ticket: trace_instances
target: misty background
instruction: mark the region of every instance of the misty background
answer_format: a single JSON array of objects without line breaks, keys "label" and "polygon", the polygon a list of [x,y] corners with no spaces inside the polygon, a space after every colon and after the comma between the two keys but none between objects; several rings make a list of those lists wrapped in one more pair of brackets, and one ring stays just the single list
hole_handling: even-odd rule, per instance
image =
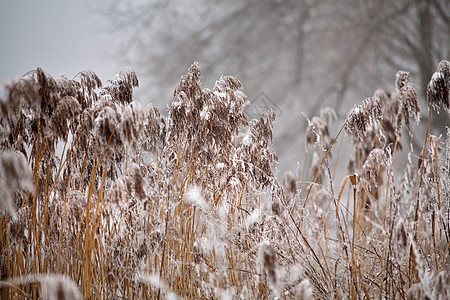
[{"label": "misty background", "polygon": [[[53,76],[63,74],[72,79],[79,71],[88,69],[96,72],[103,82],[110,79],[126,65],[131,66],[136,72],[140,81],[135,100],[145,104],[155,103],[163,114],[171,100],[175,86],[193,61],[198,61],[203,74],[203,88],[212,88],[219,75],[233,75],[241,81],[251,104],[247,112],[252,115],[272,106],[279,116],[274,127],[274,147],[279,157],[278,170],[298,171],[297,161],[303,164],[305,153],[304,133],[307,127],[306,114],[310,119],[327,106],[335,109],[338,119],[334,121],[331,136],[336,134],[350,109],[379,89],[394,92],[395,73],[400,70],[408,71],[421,101],[422,127],[427,123],[426,86],[440,60],[450,58],[450,2],[446,0],[369,0],[313,1],[309,0],[181,1],[50,1],[2,0],[0,4],[0,83],[14,79],[39,66]],[[432,131],[435,135],[444,134],[445,126],[450,126],[449,114],[441,110],[440,115],[433,117]],[[413,138],[423,143],[420,133]],[[313,149],[307,154],[307,161],[311,160]],[[343,150],[351,149],[351,145],[344,145]]]}]

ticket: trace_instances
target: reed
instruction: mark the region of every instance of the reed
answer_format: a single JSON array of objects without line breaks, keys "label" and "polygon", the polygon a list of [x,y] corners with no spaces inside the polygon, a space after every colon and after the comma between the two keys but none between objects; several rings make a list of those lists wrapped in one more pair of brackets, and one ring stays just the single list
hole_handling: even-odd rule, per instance
[{"label": "reed", "polygon": [[[450,128],[445,138],[426,135],[421,153],[402,151],[402,143],[408,143],[420,122],[417,95],[407,72],[397,72],[395,92],[377,91],[353,109],[345,120],[338,121],[332,109],[327,108],[311,119],[305,137],[306,152],[300,174],[289,170],[280,182],[272,169],[278,158],[272,147],[272,129],[276,117],[272,109],[262,113],[259,119],[247,120],[244,114],[247,97],[240,82],[232,76],[221,76],[212,89],[202,88],[202,75],[198,63],[193,63],[176,87],[166,117],[153,105],[143,108],[133,100],[133,90],[139,83],[135,72],[129,67],[105,84],[91,71],[80,72],[73,80],[62,76],[55,79],[38,67],[7,87],[1,100],[0,131],[0,294],[2,299],[118,299],[184,298],[189,299],[234,298],[323,299],[359,298],[446,299],[450,296],[449,270]],[[442,60],[428,87],[430,116],[441,107],[449,113],[450,63]],[[337,184],[336,169],[344,163],[341,148],[346,141],[354,150],[341,184]],[[394,167],[396,158],[403,155],[420,158],[418,167],[409,159],[405,167]],[[333,131],[332,122],[342,122],[338,132]],[[404,123],[409,135],[402,137]],[[417,125],[409,124],[413,116]],[[339,137],[339,150],[334,147]]]}]

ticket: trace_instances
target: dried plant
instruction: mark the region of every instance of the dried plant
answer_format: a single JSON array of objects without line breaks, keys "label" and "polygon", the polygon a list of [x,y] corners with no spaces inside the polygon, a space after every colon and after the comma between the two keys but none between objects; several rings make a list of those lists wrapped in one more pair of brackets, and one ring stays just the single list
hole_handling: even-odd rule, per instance
[{"label": "dried plant", "polygon": [[297,192],[297,177],[294,173],[290,171],[286,171],[284,175],[283,176],[283,180],[284,192],[286,196],[287,199],[290,200],[294,198]]},{"label": "dried plant", "polygon": [[269,283],[271,289],[273,289],[275,293],[278,293],[277,288],[278,283],[277,280],[278,280],[276,272],[277,272],[276,257],[274,252],[269,241],[263,241],[260,245],[258,251],[259,260],[262,267],[263,272],[267,275]]},{"label": "dried plant", "polygon": [[336,114],[332,108],[327,107],[322,109],[320,113],[320,117],[317,116],[313,117],[311,121],[308,120],[309,125],[305,134],[305,139],[307,148],[321,142],[323,145],[324,150],[329,148],[331,144],[332,138],[330,134],[330,130],[332,123],[333,119],[337,119]]},{"label": "dried plant", "polygon": [[416,93],[412,83],[410,82],[409,73],[404,71],[399,71],[396,75],[396,86],[397,98],[401,106],[401,110],[399,110],[397,120],[397,131],[400,131],[401,129],[402,120],[404,119],[406,126],[410,133],[411,133],[409,118],[413,115],[418,124],[420,117],[420,111],[418,103],[418,97]]},{"label": "dried plant", "polygon": [[[126,67],[117,75],[110,81],[109,80],[100,93],[100,95],[110,95],[115,103],[126,104],[130,104],[133,100],[133,88],[139,86],[138,78],[135,73],[130,67]],[[97,85],[99,82],[101,86],[101,81],[97,81]],[[89,82],[89,88],[91,85]]]},{"label": "dried plant", "polygon": [[[93,71],[82,71],[73,80],[62,76],[55,79],[39,68],[6,87],[0,103],[0,229],[0,294],[2,299],[21,298],[106,298],[149,299],[174,297],[191,299],[220,298],[260,299],[265,298],[307,299],[352,298],[448,298],[450,286],[448,272],[450,169],[450,128],[445,140],[426,134],[420,173],[410,159],[404,170],[393,168],[403,118],[411,134],[410,116],[418,117],[417,97],[406,71],[397,73],[396,94],[379,90],[352,110],[336,136],[330,123],[337,117],[328,107],[310,121],[305,138],[307,149],[314,148],[310,165],[305,155],[302,176],[289,171],[280,183],[272,167],[278,158],[272,147],[272,131],[276,116],[272,110],[265,111],[258,119],[247,120],[242,111],[247,100],[241,82],[232,76],[221,76],[212,89],[202,88],[200,66],[194,62],[176,87],[166,117],[153,105],[142,107],[133,101],[133,88],[139,84],[136,75],[129,67],[104,85]],[[336,192],[335,171],[343,156],[334,155],[334,146],[342,131],[348,135],[354,149],[353,167]],[[448,62],[443,61],[429,84],[429,103],[434,107],[442,102],[448,110],[445,94]],[[311,181],[304,178],[307,163],[311,168]],[[401,155],[420,156],[413,152]]]},{"label": "dried plant", "polygon": [[[82,296],[78,287],[75,282],[66,276],[53,274],[49,274],[44,276],[23,276],[19,278],[15,278],[6,282],[0,282],[0,287],[15,286],[33,283],[39,283],[41,288],[41,297],[49,300],[60,299],[75,300],[82,299]],[[21,292],[20,296],[29,298],[30,296],[25,293],[19,289]]]},{"label": "dried plant", "polygon": [[[399,110],[400,104],[396,97],[395,93],[389,93],[383,90],[378,89],[374,94],[374,97],[380,99],[381,108],[382,108],[381,134],[379,138],[384,140],[380,140],[380,143],[384,142],[383,146],[394,145],[396,141],[396,131],[397,117]],[[397,139],[397,147],[400,151],[402,147],[400,143]]]},{"label": "dried plant", "polygon": [[380,102],[377,98],[372,97],[366,99],[359,105],[354,108],[348,117],[344,127],[345,132],[352,138],[354,142],[363,141],[368,131],[373,131],[377,129],[380,125],[382,114]]},{"label": "dried plant", "polygon": [[389,159],[385,149],[373,149],[365,161],[362,168],[362,177],[365,181],[368,187],[370,192],[371,192],[377,188],[382,185],[382,169],[387,167]]},{"label": "dried plant", "polygon": [[442,60],[438,65],[436,72],[434,72],[430,81],[427,87],[427,98],[428,106],[433,108],[435,111],[439,112],[441,103],[443,107],[448,113],[450,110],[450,62],[446,60]]},{"label": "dried plant", "polygon": [[32,193],[34,190],[34,186],[33,177],[27,161],[25,157],[22,153],[15,151],[7,151],[0,154],[0,205],[0,209],[8,212],[13,218],[16,214],[16,204],[14,192],[19,188]]}]

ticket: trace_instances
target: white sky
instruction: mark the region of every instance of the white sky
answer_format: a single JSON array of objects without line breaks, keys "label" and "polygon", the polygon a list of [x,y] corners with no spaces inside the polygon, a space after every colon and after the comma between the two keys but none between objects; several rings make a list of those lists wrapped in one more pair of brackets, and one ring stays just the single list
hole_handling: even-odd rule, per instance
[{"label": "white sky", "polygon": [[54,77],[63,74],[70,78],[74,77],[80,71],[89,69],[95,72],[103,82],[111,78],[123,68],[117,60],[113,59],[114,49],[111,34],[105,30],[105,16],[95,12],[95,5],[88,1],[54,0],[0,0],[0,83],[19,77],[29,71],[40,67]]}]

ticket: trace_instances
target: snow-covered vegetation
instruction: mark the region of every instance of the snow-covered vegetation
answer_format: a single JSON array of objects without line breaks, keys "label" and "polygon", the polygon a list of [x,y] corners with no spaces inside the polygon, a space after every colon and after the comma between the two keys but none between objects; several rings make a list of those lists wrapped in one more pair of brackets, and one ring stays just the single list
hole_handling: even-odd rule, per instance
[{"label": "snow-covered vegetation", "polygon": [[[133,88],[138,86],[138,78],[130,67],[105,84],[91,71],[80,72],[73,80],[62,76],[55,79],[39,68],[5,87],[1,100],[0,131],[0,298],[103,299],[205,298],[234,299],[302,299],[379,298],[448,299],[450,292],[449,260],[450,128],[442,138],[427,134],[421,149],[407,151],[399,142],[404,123],[411,138],[415,133],[410,118],[420,125],[418,98],[407,72],[397,72],[395,92],[377,91],[351,111],[336,136],[330,136],[335,116],[333,109],[324,108],[319,116],[311,118],[304,138],[307,151],[314,151],[311,165],[304,164],[301,173],[286,172],[281,182],[272,171],[278,156],[272,148],[272,129],[276,116],[272,110],[262,113],[259,119],[247,120],[243,111],[248,101],[240,81],[231,76],[221,76],[211,90],[201,87],[202,74],[197,63],[193,63],[176,88],[166,117],[153,105],[143,108],[133,100]],[[428,86],[429,117],[439,106],[449,113],[450,70],[449,61],[441,61]],[[348,164],[348,175],[339,183],[335,178],[342,142],[353,144],[354,154]],[[404,169],[393,168],[397,155],[408,155],[408,163]]]}]

